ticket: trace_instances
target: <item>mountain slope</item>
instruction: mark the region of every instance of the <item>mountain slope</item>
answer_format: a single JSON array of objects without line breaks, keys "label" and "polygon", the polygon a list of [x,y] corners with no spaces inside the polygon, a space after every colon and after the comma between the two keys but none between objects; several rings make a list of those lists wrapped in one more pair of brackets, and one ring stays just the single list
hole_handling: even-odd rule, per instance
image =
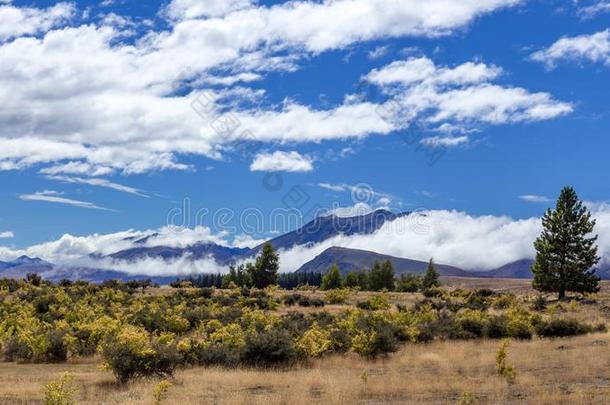
[{"label": "mountain slope", "polygon": [[27,256],[22,256],[13,261],[7,262],[0,262],[0,277],[9,278],[24,278],[29,273],[44,273],[52,269],[54,265],[39,258],[31,258]]},{"label": "mountain slope", "polygon": [[[365,269],[370,269],[376,261],[382,261],[389,260],[392,264],[397,275],[412,273],[422,273],[426,270],[428,263],[414,260],[395,257],[362,250],[352,249],[337,247],[331,247],[297,270],[298,273],[318,272],[323,273],[327,272],[333,264],[337,265],[343,275],[351,271],[359,271]],[[472,275],[470,273],[455,267],[444,265],[436,265],[439,274],[445,276],[456,276],[467,277]]]},{"label": "mountain slope", "polygon": [[117,252],[107,256],[117,260],[134,261],[146,258],[159,258],[165,260],[179,258],[185,255],[189,256],[194,260],[199,260],[209,258],[213,259],[220,264],[225,265],[233,262],[236,257],[246,254],[251,250],[247,248],[234,248],[222,246],[212,243],[199,243],[183,248],[163,246],[147,247],[137,247]]},{"label": "mountain slope", "polygon": [[[403,213],[395,214],[387,210],[380,209],[365,215],[350,217],[340,217],[333,215],[319,217],[296,230],[277,237],[269,241],[273,245],[276,250],[286,250],[298,245],[311,245],[319,243],[333,237],[341,234],[348,235],[359,235],[372,234],[383,226],[386,222],[390,222],[403,216],[409,215],[409,213]],[[252,249],[251,255],[258,253],[264,244],[262,244]]]}]

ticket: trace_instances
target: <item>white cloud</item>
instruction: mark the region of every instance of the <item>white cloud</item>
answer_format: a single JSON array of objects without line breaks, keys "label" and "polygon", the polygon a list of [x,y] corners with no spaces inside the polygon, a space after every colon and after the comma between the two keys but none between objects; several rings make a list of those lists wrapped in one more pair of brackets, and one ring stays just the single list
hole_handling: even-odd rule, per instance
[{"label": "white cloud", "polygon": [[368,52],[368,55],[369,59],[377,59],[382,57],[386,55],[389,51],[389,46],[385,45],[387,46],[379,46]]},{"label": "white cloud", "polygon": [[277,172],[308,172],[313,170],[312,158],[304,156],[295,151],[287,152],[277,151],[271,154],[262,153],[255,156],[254,160],[250,166],[250,171]]},{"label": "white cloud", "polygon": [[347,187],[347,185],[343,184],[336,184],[324,183],[320,183],[317,185],[321,188],[332,191],[337,192],[341,192],[346,191]]},{"label": "white cloud", "polygon": [[578,9],[578,13],[582,18],[587,19],[593,18],[600,14],[606,13],[610,12],[610,1],[606,0],[597,0],[597,1],[587,6],[582,7]]},{"label": "white cloud", "polygon": [[33,194],[23,194],[18,197],[24,201],[34,201],[55,203],[68,205],[83,208],[109,211],[113,211],[113,210],[96,205],[90,202],[76,200],[63,197],[60,197],[61,193],[55,191],[49,190],[44,190],[46,191],[37,192]]},{"label": "white cloud", "polygon": [[549,68],[554,68],[558,62],[564,61],[573,62],[587,61],[597,63],[603,63],[610,66],[610,30],[606,30],[589,35],[583,35],[572,37],[565,37],[560,39],[549,47],[536,52],[531,55],[531,59],[535,61],[544,63]]},{"label": "white cloud", "polygon": [[62,182],[66,183],[77,184],[81,184],[102,187],[111,189],[117,191],[137,195],[143,197],[149,197],[141,191],[135,188],[112,182],[105,179],[95,178],[87,178],[64,176],[47,176],[48,179]]},{"label": "white cloud", "polygon": [[429,58],[422,57],[394,62],[382,68],[371,71],[364,79],[381,87],[393,97],[388,106],[389,115],[409,120],[417,119],[425,124],[435,126],[437,130],[442,130],[448,126],[468,131],[468,126],[477,126],[483,124],[493,125],[544,120],[557,117],[572,112],[571,104],[555,101],[549,93],[531,93],[523,88],[513,87],[505,87],[489,82],[503,73],[500,68],[479,63],[468,62],[453,68],[436,66]]},{"label": "white cloud", "polygon": [[0,5],[0,42],[26,35],[31,35],[46,31],[67,21],[74,13],[74,6],[69,3],[62,2],[46,9],[30,8],[22,8],[9,5]]},{"label": "white cloud", "polygon": [[14,233],[10,231],[2,231],[4,232],[0,232],[0,239],[10,239],[14,238]]},{"label": "white cloud", "polygon": [[220,17],[234,11],[248,7],[253,3],[249,0],[173,0],[168,5],[164,13],[172,20],[185,20],[206,17]]},{"label": "white cloud", "polygon": [[[473,0],[468,2],[371,0],[340,0],[320,2],[296,1],[269,7],[242,0],[220,1],[173,0],[164,11],[173,19],[167,31],[148,31],[135,41],[122,41],[123,32],[117,26],[118,15],[94,24],[53,28],[71,14],[66,3],[42,10],[4,6],[4,12],[18,17],[19,24],[0,24],[5,36],[19,37],[0,46],[0,100],[3,106],[0,116],[0,170],[15,170],[37,165],[52,165],[41,169],[49,174],[81,174],[90,167],[92,176],[116,171],[128,174],[171,169],[182,170],[190,168],[176,160],[179,154],[194,154],[218,158],[224,147],[241,136],[241,129],[252,130],[256,139],[306,142],[390,133],[397,128],[376,114],[377,105],[369,103],[342,105],[322,112],[290,102],[280,110],[236,111],[242,125],[238,135],[222,137],[191,110],[189,103],[196,93],[177,96],[175,90],[187,88],[186,81],[206,88],[206,78],[218,86],[257,80],[271,70],[294,70],[301,56],[345,47],[358,42],[390,37],[445,35],[464,27],[477,18],[503,8],[518,5],[518,0]],[[36,32],[37,37],[21,36]]]},{"label": "white cloud", "polygon": [[537,203],[545,203],[553,201],[549,198],[545,196],[537,195],[523,195],[519,196],[519,198],[524,201],[528,202]]},{"label": "white cloud", "polygon": [[426,146],[433,147],[453,147],[458,146],[462,144],[468,143],[470,137],[466,136],[453,137],[449,137],[433,136],[435,137],[430,137],[422,139],[420,143]]}]

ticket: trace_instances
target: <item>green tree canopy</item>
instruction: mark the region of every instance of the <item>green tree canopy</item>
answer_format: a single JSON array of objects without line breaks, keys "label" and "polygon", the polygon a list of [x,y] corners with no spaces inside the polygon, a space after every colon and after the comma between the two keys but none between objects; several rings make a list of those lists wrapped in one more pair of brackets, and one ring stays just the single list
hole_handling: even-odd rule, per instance
[{"label": "green tree canopy", "polygon": [[266,243],[263,248],[260,254],[256,259],[255,264],[249,268],[251,275],[253,286],[260,289],[265,288],[270,285],[277,284],[278,280],[279,261],[279,257],[270,243]]},{"label": "green tree canopy", "polygon": [[368,289],[372,291],[380,291],[384,289],[390,290],[390,291],[394,289],[394,270],[392,265],[390,261],[383,262],[375,262],[375,263],[368,276]]},{"label": "green tree canopy", "polygon": [[422,289],[429,289],[435,287],[440,287],[439,274],[435,267],[433,259],[430,259],[427,269],[423,277],[422,282]]},{"label": "green tree canopy", "polygon": [[534,274],[533,287],[542,292],[557,292],[560,299],[564,297],[567,291],[582,293],[599,291],[599,278],[595,274],[594,266],[601,260],[597,255],[596,236],[592,236],[596,220],[591,220],[591,214],[583,204],[572,187],[565,187],[561,192],[554,210],[549,209],[542,218],[543,231],[534,244],[537,253],[535,262],[532,268]]},{"label": "green tree canopy", "polygon": [[337,289],[342,287],[342,280],[339,267],[334,263],[330,270],[323,276],[321,286],[321,290],[328,290]]}]

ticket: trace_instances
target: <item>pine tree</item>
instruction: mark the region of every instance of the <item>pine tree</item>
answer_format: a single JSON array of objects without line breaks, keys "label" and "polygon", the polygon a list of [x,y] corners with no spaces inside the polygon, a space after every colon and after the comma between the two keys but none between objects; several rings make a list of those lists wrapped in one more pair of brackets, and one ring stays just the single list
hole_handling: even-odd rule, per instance
[{"label": "pine tree", "polygon": [[373,267],[369,273],[368,278],[368,286],[370,291],[380,291],[385,289],[390,291],[394,290],[395,279],[394,278],[394,271],[393,266],[389,260],[384,262],[375,262]]},{"label": "pine tree", "polygon": [[261,289],[271,285],[277,284],[278,280],[279,261],[279,257],[270,243],[266,243],[263,247],[261,254],[257,257],[254,265],[249,267],[249,269],[254,287]]},{"label": "pine tree", "polygon": [[591,236],[595,225],[595,220],[591,220],[591,214],[579,199],[573,187],[565,187],[561,192],[554,210],[549,209],[542,218],[543,231],[534,244],[537,253],[535,262],[532,268],[534,274],[533,287],[537,290],[545,292],[557,292],[560,299],[564,298],[567,291],[582,293],[599,291],[599,278],[595,274],[594,266],[601,260],[597,255],[596,236]]},{"label": "pine tree", "polygon": [[422,282],[422,289],[426,290],[427,289],[440,286],[439,275],[436,269],[434,264],[433,259],[430,259],[426,272],[423,277]]},{"label": "pine tree", "polygon": [[328,272],[323,276],[322,280],[321,289],[324,290],[329,290],[341,288],[342,284],[342,280],[339,267],[335,263]]}]

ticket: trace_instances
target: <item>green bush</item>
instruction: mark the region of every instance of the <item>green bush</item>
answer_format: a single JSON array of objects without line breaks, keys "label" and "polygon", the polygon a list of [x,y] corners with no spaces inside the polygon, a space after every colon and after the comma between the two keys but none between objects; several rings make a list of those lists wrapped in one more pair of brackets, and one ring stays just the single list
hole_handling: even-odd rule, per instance
[{"label": "green bush", "polygon": [[536,333],[543,337],[560,337],[573,336],[585,334],[590,332],[592,328],[573,319],[558,318],[539,323],[536,328]]},{"label": "green bush", "polygon": [[291,336],[287,331],[275,328],[270,330],[264,330],[257,333],[249,334],[246,339],[243,357],[244,363],[255,366],[269,366],[291,364],[296,358],[296,352],[294,343]]},{"label": "green bush", "polygon": [[422,291],[423,295],[428,298],[439,298],[444,296],[444,290],[440,288],[436,287],[431,287],[433,288],[429,288]]},{"label": "green bush", "polygon": [[153,376],[165,377],[172,376],[175,369],[181,363],[182,359],[177,350],[173,345],[163,343],[158,340],[151,340],[145,330],[131,326],[126,326],[116,335],[109,335],[103,344],[102,355],[106,364],[114,373],[119,383],[123,384],[134,378],[140,377]]},{"label": "green bush", "polygon": [[343,304],[346,302],[350,295],[350,291],[347,289],[336,289],[328,291],[325,294],[325,299],[331,304]]}]

